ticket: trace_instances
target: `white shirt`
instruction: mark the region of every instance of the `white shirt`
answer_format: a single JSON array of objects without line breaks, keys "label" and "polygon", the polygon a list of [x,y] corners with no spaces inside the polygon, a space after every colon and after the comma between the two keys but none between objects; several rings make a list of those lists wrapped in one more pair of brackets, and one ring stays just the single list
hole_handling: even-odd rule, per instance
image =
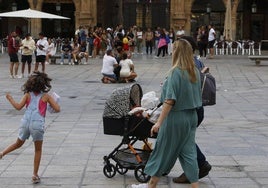
[{"label": "white shirt", "polygon": [[121,60],[119,64],[121,67],[120,73],[120,77],[128,77],[130,74],[130,66],[134,64],[133,63],[131,59],[124,59],[126,60]]},{"label": "white shirt", "polygon": [[117,62],[115,58],[109,55],[105,54],[103,58],[103,64],[101,72],[102,74],[113,75],[114,75],[114,65],[118,63]]},{"label": "white shirt", "polygon": [[[37,47],[37,56],[40,55],[45,55],[46,57],[48,47],[49,45],[46,39],[47,38],[42,38],[44,39],[39,39],[36,44],[37,45],[36,49]],[[42,45],[43,47],[43,49],[41,49],[37,46]]]},{"label": "white shirt", "polygon": [[181,37],[181,36],[185,35],[185,31],[183,30],[178,30],[176,34],[177,37]]},{"label": "white shirt", "polygon": [[[35,42],[32,38],[31,36],[28,41],[25,37],[24,41],[23,39],[21,44],[23,45],[19,48],[22,50],[22,54],[25,55],[32,55],[35,49]],[[27,47],[29,48],[24,48]]]},{"label": "white shirt", "polygon": [[143,35],[142,31],[138,31],[137,33],[137,37],[138,39],[142,39],[142,35]]},{"label": "white shirt", "polygon": [[215,31],[212,27],[209,31],[208,41],[211,41],[215,40]]}]

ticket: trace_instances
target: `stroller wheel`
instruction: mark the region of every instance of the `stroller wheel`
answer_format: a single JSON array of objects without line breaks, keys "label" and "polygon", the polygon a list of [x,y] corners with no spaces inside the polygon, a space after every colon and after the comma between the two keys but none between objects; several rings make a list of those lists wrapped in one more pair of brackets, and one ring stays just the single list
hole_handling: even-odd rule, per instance
[{"label": "stroller wheel", "polygon": [[108,178],[111,178],[115,176],[116,172],[116,167],[112,164],[107,165],[107,164],[103,167],[103,171],[104,175]]},{"label": "stroller wheel", "polygon": [[123,167],[121,167],[123,166],[117,163],[116,165],[116,169],[119,174],[123,175],[127,173],[128,169]]},{"label": "stroller wheel", "polygon": [[136,168],[134,172],[135,177],[139,182],[144,183],[148,182],[150,180],[150,176],[144,173],[144,168],[146,167],[141,165],[137,167]]}]

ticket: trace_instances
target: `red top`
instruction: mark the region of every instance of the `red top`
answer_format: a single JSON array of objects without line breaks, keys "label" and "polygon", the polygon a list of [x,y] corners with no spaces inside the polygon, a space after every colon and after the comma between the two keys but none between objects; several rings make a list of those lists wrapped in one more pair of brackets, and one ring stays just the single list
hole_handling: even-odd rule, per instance
[{"label": "red top", "polygon": [[19,45],[15,38],[10,36],[8,38],[8,52],[9,54],[16,53],[17,53],[19,49]]}]

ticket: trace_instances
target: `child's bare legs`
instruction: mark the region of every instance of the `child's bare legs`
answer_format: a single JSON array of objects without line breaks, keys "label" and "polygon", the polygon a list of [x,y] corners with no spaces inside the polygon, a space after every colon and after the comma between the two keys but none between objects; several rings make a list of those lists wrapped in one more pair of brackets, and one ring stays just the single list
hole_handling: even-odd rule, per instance
[{"label": "child's bare legs", "polygon": [[34,144],[35,148],[34,163],[33,176],[39,177],[38,176],[38,172],[40,164],[42,152],[42,145],[43,141],[35,141]]},{"label": "child's bare legs", "polygon": [[25,142],[26,141],[23,141],[18,138],[15,143],[14,143],[10,145],[1,152],[2,153],[2,157],[11,152],[21,147]]}]

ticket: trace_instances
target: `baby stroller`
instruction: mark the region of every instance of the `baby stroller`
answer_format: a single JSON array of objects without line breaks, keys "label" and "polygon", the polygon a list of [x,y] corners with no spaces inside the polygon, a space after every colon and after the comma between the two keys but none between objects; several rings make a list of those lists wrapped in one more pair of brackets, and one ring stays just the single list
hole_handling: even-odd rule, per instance
[{"label": "baby stroller", "polygon": [[[114,90],[110,98],[106,102],[104,110],[103,117],[104,134],[113,135],[118,135],[123,136],[121,143],[109,154],[103,158],[104,162],[103,172],[106,177],[111,178],[115,176],[116,172],[123,175],[129,170],[134,170],[135,177],[139,182],[144,183],[149,181],[150,177],[144,173],[144,169],[149,157],[152,150],[147,141],[150,136],[150,131],[153,124],[141,115],[133,114],[128,114],[132,109],[141,105],[142,90],[139,84],[134,84],[129,86],[120,88]],[[143,149],[135,148],[134,145],[137,141],[142,141],[144,145]],[[111,160],[115,162],[115,164],[112,164]]]}]

